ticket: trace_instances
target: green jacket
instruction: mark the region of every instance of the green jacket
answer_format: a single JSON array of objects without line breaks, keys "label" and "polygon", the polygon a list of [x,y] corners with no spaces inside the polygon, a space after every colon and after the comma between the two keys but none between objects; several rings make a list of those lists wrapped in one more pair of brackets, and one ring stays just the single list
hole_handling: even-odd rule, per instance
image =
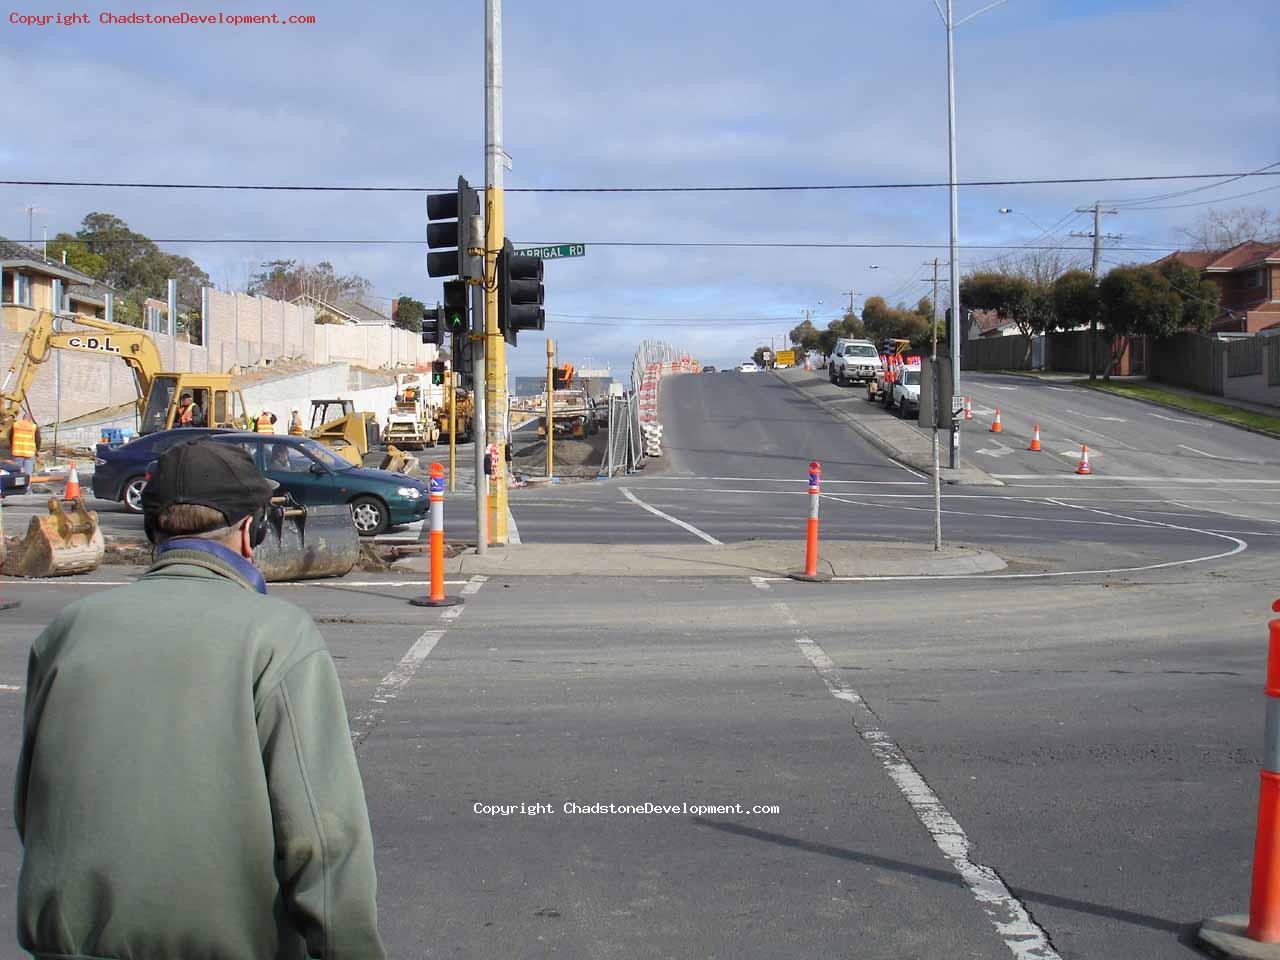
[{"label": "green jacket", "polygon": [[30,653],[21,755],[15,790],[15,818],[24,849],[18,895],[18,933],[20,945],[40,958],[128,958],[132,960],[282,960],[309,956],[331,960],[381,960],[385,955],[377,930],[373,843],[337,673],[319,631],[303,609],[256,592],[235,565],[219,556],[177,550],[163,555],[136,584],[92,595],[67,606],[35,641]]}]

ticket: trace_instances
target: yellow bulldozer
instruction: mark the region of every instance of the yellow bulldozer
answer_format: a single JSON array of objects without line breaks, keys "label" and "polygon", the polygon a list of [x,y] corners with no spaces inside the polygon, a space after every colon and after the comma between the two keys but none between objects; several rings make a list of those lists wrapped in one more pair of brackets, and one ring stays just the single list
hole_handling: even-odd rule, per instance
[{"label": "yellow bulldozer", "polygon": [[355,466],[362,466],[364,458],[377,441],[375,415],[369,412],[356,412],[352,401],[344,399],[316,399],[311,402],[311,425],[306,435],[329,447],[337,454]]}]

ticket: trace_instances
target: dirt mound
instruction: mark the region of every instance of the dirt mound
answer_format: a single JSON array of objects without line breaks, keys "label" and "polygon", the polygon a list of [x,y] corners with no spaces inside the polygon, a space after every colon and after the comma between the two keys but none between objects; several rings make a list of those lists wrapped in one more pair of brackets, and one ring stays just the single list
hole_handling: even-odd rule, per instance
[{"label": "dirt mound", "polygon": [[[598,475],[607,451],[607,433],[602,429],[593,436],[581,439],[569,438],[555,438],[553,472],[561,477],[594,478]],[[518,438],[513,441],[511,469],[513,473],[540,476],[546,473],[546,439],[530,440]]]}]

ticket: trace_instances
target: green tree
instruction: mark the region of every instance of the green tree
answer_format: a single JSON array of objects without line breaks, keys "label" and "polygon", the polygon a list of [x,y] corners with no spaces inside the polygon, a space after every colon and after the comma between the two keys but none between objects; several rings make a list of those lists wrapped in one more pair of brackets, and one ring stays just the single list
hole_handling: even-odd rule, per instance
[{"label": "green tree", "polygon": [[1220,289],[1211,281],[1202,279],[1198,271],[1179,261],[1171,260],[1162,264],[1159,269],[1181,300],[1181,329],[1207,332],[1212,322],[1220,312]]},{"label": "green tree", "polygon": [[1137,336],[1164,338],[1179,332],[1182,324],[1182,299],[1162,272],[1149,266],[1122,266],[1111,270],[1102,280],[1099,286],[1101,313],[1111,344],[1110,356],[1103,376],[1108,379],[1125,343],[1123,338]]},{"label": "green tree", "polygon": [[257,271],[250,278],[246,292],[279,300],[290,301],[304,295],[309,295],[324,302],[332,304],[340,300],[360,300],[372,291],[372,282],[356,274],[338,275],[332,263],[325,261],[312,265],[294,260],[278,259],[261,263]]},{"label": "green tree", "polygon": [[56,262],[61,261],[65,253],[66,258],[65,262],[70,267],[96,279],[103,279],[107,269],[107,260],[102,255],[91,252],[88,246],[71,234],[60,233],[47,242],[48,257]]},{"label": "green tree", "polygon": [[1025,345],[1024,360],[1030,360],[1034,336],[1054,327],[1057,323],[1052,291],[1042,284],[1034,283],[1022,276],[996,271],[980,271],[969,275],[961,282],[961,302],[969,309],[993,311],[1001,320],[1014,323],[1023,337]]},{"label": "green tree", "polygon": [[752,357],[754,362],[761,368],[765,367],[765,354],[771,352],[770,347],[761,345],[753,351]]},{"label": "green tree", "polygon": [[424,303],[411,297],[401,295],[396,301],[393,313],[393,325],[400,328],[416,333],[421,333],[423,319],[426,308]]},{"label": "green tree", "polygon": [[1062,274],[1052,283],[1051,292],[1058,326],[1062,329],[1071,330],[1088,325],[1090,329],[1090,353],[1088,362],[1090,379],[1096,379],[1097,373],[1094,357],[1100,306],[1097,283],[1090,272],[1080,269],[1073,269]]},{"label": "green tree", "polygon": [[819,333],[810,320],[806,319],[790,331],[789,336],[790,342],[805,351],[816,349],[818,344]]}]

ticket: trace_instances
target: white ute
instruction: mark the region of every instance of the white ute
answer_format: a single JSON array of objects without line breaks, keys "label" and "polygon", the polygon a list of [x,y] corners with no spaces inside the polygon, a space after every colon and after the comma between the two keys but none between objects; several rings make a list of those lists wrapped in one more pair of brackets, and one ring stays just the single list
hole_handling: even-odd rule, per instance
[{"label": "white ute", "polygon": [[851,385],[857,382],[865,383],[875,380],[882,370],[882,361],[876,346],[868,340],[842,339],[836,341],[828,368],[830,381],[838,386]]},{"label": "white ute", "polygon": [[920,407],[921,369],[919,365],[909,365],[901,368],[897,377],[892,384],[889,398],[890,406],[897,410],[900,417],[918,416]]}]

